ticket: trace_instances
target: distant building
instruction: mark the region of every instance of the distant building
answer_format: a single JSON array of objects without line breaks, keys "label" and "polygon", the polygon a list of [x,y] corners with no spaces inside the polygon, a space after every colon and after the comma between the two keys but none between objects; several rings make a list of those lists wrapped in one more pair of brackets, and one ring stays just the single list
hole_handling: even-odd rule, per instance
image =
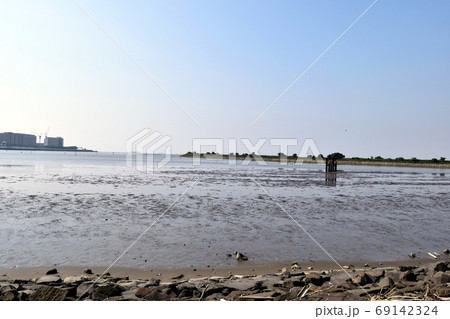
[{"label": "distant building", "polygon": [[36,136],[34,135],[17,133],[7,132],[3,132],[5,133],[0,133],[0,145],[6,147],[36,147],[37,145],[36,140]]},{"label": "distant building", "polygon": [[46,147],[59,148],[63,148],[64,146],[64,139],[61,137],[46,137],[44,141],[44,146]]}]

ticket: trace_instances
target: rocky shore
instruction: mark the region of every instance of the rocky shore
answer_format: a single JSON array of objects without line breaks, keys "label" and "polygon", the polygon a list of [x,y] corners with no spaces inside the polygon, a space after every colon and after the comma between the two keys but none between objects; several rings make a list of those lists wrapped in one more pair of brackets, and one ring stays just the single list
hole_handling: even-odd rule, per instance
[{"label": "rocky shore", "polygon": [[252,275],[215,276],[196,278],[186,278],[182,273],[164,282],[154,278],[145,280],[133,279],[126,277],[115,277],[107,273],[103,275],[94,274],[91,269],[85,269],[82,274],[65,277],[60,276],[57,269],[49,269],[44,276],[29,280],[0,280],[0,301],[74,301],[79,300],[110,301],[133,300],[167,301],[174,300],[212,300],[259,301],[307,300],[311,301],[336,300],[450,300],[450,261],[441,261],[418,266],[374,267],[367,265],[358,269],[351,265],[347,265],[338,270],[316,271],[310,268],[303,270],[298,263],[293,263],[290,268],[284,267],[279,273]]}]

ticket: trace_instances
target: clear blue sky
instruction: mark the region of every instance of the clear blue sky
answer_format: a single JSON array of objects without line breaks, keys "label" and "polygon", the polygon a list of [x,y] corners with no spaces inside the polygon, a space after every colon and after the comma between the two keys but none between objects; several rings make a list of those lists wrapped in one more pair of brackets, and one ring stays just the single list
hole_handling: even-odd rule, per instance
[{"label": "clear blue sky", "polygon": [[[108,151],[125,151],[126,139],[145,127],[173,136],[172,146],[176,153],[191,150],[191,138],[249,138],[255,141],[259,138],[314,138],[323,154],[339,151],[349,156],[419,157],[426,158],[445,156],[450,159],[450,1],[421,1],[379,0],[365,16],[255,125],[250,125],[373,1],[78,1],[82,6],[162,84],[199,122],[199,127],[115,45],[73,1],[14,1],[0,1],[0,131],[45,132],[50,125],[49,135],[63,136],[68,144]],[[263,153],[276,153],[274,149],[266,147]]]}]

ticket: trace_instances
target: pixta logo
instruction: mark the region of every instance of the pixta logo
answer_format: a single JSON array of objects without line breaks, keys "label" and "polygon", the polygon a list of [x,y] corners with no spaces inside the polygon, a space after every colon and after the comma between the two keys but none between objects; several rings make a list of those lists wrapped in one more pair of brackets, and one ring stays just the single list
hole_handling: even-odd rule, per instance
[{"label": "pixta logo", "polygon": [[171,146],[167,145],[173,138],[162,133],[145,128],[128,139],[126,144],[127,150],[127,166],[146,173],[153,173],[169,163],[171,158]]}]

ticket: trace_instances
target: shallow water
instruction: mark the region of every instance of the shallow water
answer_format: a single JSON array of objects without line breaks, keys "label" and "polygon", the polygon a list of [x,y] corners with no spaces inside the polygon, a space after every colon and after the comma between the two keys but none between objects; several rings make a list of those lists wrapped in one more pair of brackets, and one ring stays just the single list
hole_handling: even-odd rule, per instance
[{"label": "shallow water", "polygon": [[202,166],[192,166],[192,159],[173,157],[170,163],[154,174],[146,174],[127,167],[124,154],[88,153],[83,154],[41,153],[1,151],[0,159],[0,266],[5,267],[19,267],[61,265],[111,265],[147,228],[148,230],[117,263],[118,266],[137,267],[182,267],[192,265],[231,265],[237,262],[226,256],[236,250],[246,253],[253,263],[290,260],[328,260],[329,256],[312,239],[307,232],[329,253],[336,259],[354,261],[396,260],[403,259],[412,251],[424,257],[428,251],[441,251],[449,246],[450,170],[386,167],[340,166],[334,183],[333,178],[327,182],[323,166],[310,164],[281,166],[276,163],[229,166],[227,161],[203,161]]}]

